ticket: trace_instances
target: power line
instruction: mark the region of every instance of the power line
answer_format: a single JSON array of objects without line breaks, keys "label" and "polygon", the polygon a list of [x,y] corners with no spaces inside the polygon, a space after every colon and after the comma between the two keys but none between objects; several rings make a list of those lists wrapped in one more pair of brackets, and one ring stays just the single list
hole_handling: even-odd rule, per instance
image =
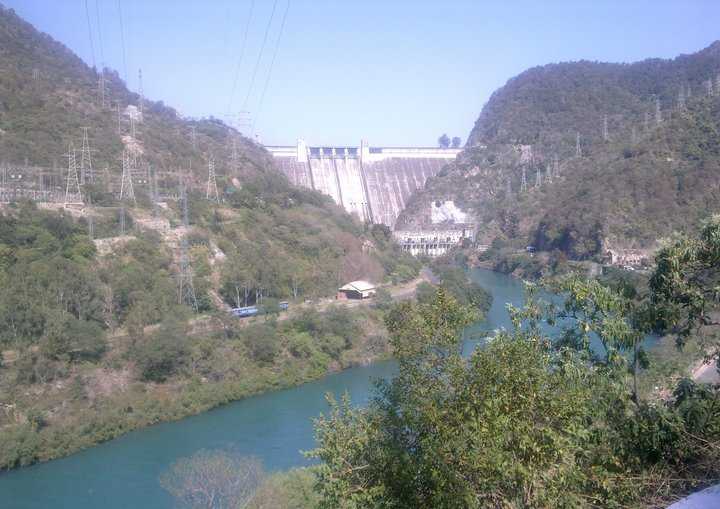
[{"label": "power line", "polygon": [[90,44],[92,59],[93,63],[93,67],[97,69],[94,46],[93,38],[88,5],[88,0],[85,0],[84,5],[85,3],[85,8],[87,24],[88,28],[88,33]]},{"label": "power line", "polygon": [[243,110],[245,110],[250,97],[259,68],[265,48],[267,41],[269,33],[276,9],[277,5],[277,0],[274,0],[271,14],[265,31],[263,40],[253,72],[247,94],[245,100],[243,104]]},{"label": "power line", "polygon": [[230,113],[234,99],[235,94],[240,71],[246,48],[248,35],[250,27],[254,9],[255,0],[251,0],[250,10],[244,33],[243,39],[232,87],[229,104],[228,105],[228,113]]},{"label": "power line", "polygon": [[101,31],[100,14],[98,0],[95,0],[96,19],[98,35],[99,48],[100,52],[101,60],[101,66],[105,67],[104,66],[105,62],[103,45]]},{"label": "power line", "polygon": [[122,55],[124,71],[125,81],[127,86],[128,80],[127,66],[126,57],[124,31],[122,12],[121,5],[121,0],[118,0],[117,5],[118,3],[118,8],[120,28],[121,43],[122,51]]},{"label": "power line", "polygon": [[251,130],[251,134],[254,133],[258,117],[261,111],[269,84],[282,37],[287,16],[290,6],[290,0],[287,0],[286,8],[284,12],[274,50],[269,69],[264,86],[253,122]]}]

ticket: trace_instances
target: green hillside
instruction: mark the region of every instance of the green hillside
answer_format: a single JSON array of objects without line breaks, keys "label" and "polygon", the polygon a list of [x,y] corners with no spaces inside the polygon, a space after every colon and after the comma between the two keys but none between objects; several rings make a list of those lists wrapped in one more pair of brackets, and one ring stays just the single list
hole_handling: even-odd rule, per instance
[{"label": "green hillside", "polygon": [[[128,114],[122,116],[119,134],[116,113],[98,103],[96,73],[61,44],[41,33],[10,11],[0,7],[0,166],[20,169],[31,187],[38,171],[64,192],[63,159],[71,140],[80,147],[82,125],[89,127],[97,181],[83,185],[84,203],[65,208],[61,203],[36,203],[21,198],[0,205],[0,403],[13,410],[0,415],[0,469],[56,457],[146,425],[191,414],[265,390],[297,384],[350,365],[388,354],[381,311],[368,307],[331,306],[338,285],[364,278],[379,284],[405,282],[417,277],[420,264],[393,243],[387,227],[362,225],[321,193],[294,187],[274,166],[267,151],[217,120],[188,120],[160,102],[145,102],[143,120],[137,124],[138,159],[160,173],[160,198],[153,201],[147,179],[135,179],[135,201],[117,196],[121,153],[132,140]],[[182,238],[187,241],[197,309],[178,295]],[[127,89],[114,71],[106,70],[108,101],[137,108],[140,98]],[[181,171],[189,168],[188,225],[184,225],[181,203],[176,198]],[[218,199],[206,199],[207,161],[212,154],[217,162]],[[230,307],[259,304],[262,316],[241,321],[230,314]],[[229,165],[233,139],[239,156],[237,166]],[[290,301],[289,311],[280,314],[279,301]]]},{"label": "green hillside", "polygon": [[[99,70],[92,69],[62,44],[54,40],[0,5],[0,161],[10,164],[29,164],[50,168],[55,161],[59,167],[68,166],[64,156],[71,141],[79,148],[82,135],[81,127],[89,127],[90,144],[94,150],[95,168],[102,171],[107,166],[111,174],[119,174],[123,144],[120,137],[130,135],[129,116],[122,114],[121,133],[118,133],[117,105],[123,113],[128,106],[139,106],[140,96],[128,90],[116,71],[105,68],[105,108],[101,107],[98,89]],[[158,170],[169,172],[192,167],[200,178],[207,173],[207,154],[213,154],[220,163],[218,173],[227,175],[232,143],[235,137],[239,156],[238,172],[256,172],[270,166],[269,154],[216,119],[195,120],[182,117],[177,111],[159,101],[144,100],[143,105],[143,121],[137,125],[137,136],[143,152],[143,159]],[[194,128],[196,140],[194,149],[191,137]]]},{"label": "green hillside", "polygon": [[[633,64],[610,64],[586,62],[554,64],[526,71],[495,92],[484,108],[470,136],[469,147],[413,200],[401,220],[411,225],[431,200],[449,196],[476,215],[481,242],[488,243],[499,237],[523,247],[530,243],[542,250],[559,250],[575,260],[597,257],[606,245],[628,248],[651,247],[657,239],[679,229],[691,229],[717,208],[720,186],[720,43],[715,43],[703,51],[671,60],[649,60]],[[522,182],[523,170],[527,179],[525,191]],[[607,117],[607,138],[603,134]]]}]

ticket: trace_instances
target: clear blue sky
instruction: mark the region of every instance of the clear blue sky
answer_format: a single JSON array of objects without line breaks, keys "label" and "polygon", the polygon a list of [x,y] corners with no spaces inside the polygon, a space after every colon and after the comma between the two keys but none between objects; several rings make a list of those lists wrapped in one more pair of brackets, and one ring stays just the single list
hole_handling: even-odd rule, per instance
[{"label": "clear blue sky", "polygon": [[[720,0],[550,0],[504,1],[344,0],[292,0],[264,104],[258,108],[287,0],[279,0],[247,108],[256,119],[256,130],[264,144],[292,144],[298,136],[313,144],[357,144],[362,137],[377,145],[432,145],[442,132],[465,139],[484,103],[495,89],[528,67],[551,62],[583,59],[628,62],[650,57],[670,57],[699,50],[720,37]],[[137,90],[137,70],[142,67],[145,95],[176,107],[183,115],[221,117],[242,109],[274,0],[255,0],[255,8],[234,101],[229,99],[251,0],[122,0],[129,87]],[[66,44],[90,64],[92,59],[84,0],[0,0],[40,29]],[[98,0],[103,55],[107,66],[125,74],[122,55],[117,0]],[[88,0],[96,61],[100,64],[101,52],[94,0]]]}]

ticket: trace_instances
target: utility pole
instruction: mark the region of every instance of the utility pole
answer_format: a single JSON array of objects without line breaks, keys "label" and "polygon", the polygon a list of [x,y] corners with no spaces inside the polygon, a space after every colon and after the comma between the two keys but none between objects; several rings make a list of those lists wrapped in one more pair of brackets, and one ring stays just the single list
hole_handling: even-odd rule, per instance
[{"label": "utility pole", "polygon": [[575,153],[576,157],[581,157],[582,153],[580,141],[580,135],[578,131],[576,134],[576,146]]},{"label": "utility pole", "polygon": [[85,185],[86,181],[94,182],[94,177],[92,165],[91,151],[89,143],[88,127],[82,127],[83,133],[80,168],[80,181],[82,185]]},{"label": "utility pole", "polygon": [[198,305],[194,289],[192,271],[189,255],[189,249],[187,239],[187,230],[189,226],[189,221],[187,191],[185,178],[181,177],[180,196],[182,206],[183,222],[185,229],[185,233],[181,241],[181,245],[180,262],[178,280],[178,302],[181,304],[185,303],[189,306],[196,312],[198,311]]},{"label": "utility pole", "polygon": [[553,175],[552,169],[552,165],[551,164],[547,164],[546,169],[546,180],[548,184],[552,183]]},{"label": "utility pole", "polygon": [[122,201],[126,198],[131,199],[135,204],[135,198],[133,186],[132,175],[130,165],[130,159],[127,150],[123,150],[122,157],[122,171],[120,195],[120,201]]},{"label": "utility pole", "polygon": [[206,199],[214,201],[218,203],[220,202],[216,179],[215,166],[214,156],[211,154],[209,158],[208,167],[208,177],[206,193]]},{"label": "utility pole", "polygon": [[71,204],[81,204],[83,203],[76,163],[75,150],[72,140],[69,145],[67,157],[68,157],[68,172],[66,180],[66,189],[64,206]]}]

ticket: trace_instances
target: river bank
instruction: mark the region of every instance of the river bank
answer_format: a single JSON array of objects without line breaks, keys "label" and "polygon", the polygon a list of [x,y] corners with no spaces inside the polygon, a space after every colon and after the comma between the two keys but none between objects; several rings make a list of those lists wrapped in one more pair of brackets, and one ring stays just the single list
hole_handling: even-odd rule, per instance
[{"label": "river bank", "polygon": [[[61,379],[46,383],[9,387],[18,374],[11,371],[24,368],[20,363],[4,370],[2,384],[11,403],[5,405],[6,423],[0,437],[0,468],[5,469],[29,465],[62,457],[142,428],[195,415],[232,402],[267,392],[285,389],[316,380],[334,372],[386,358],[390,355],[380,311],[363,306],[355,309],[325,307],[322,313],[311,313],[311,320],[295,318],[279,322],[258,322],[249,326],[239,325],[243,332],[222,330],[190,336],[187,343],[187,357],[176,373],[163,380],[140,380],[134,373],[139,370],[131,352],[134,347],[127,341],[114,341],[101,367],[81,365]],[[348,326],[353,338],[338,336],[336,329]],[[308,326],[316,331],[313,337],[305,330]]]},{"label": "river bank", "polygon": [[[24,394],[10,394],[4,407],[6,418],[0,438],[0,469],[16,468],[62,457],[120,436],[126,433],[167,421],[174,421],[259,394],[298,386],[355,366],[365,365],[389,358],[390,353],[383,321],[383,311],[372,305],[375,300],[355,301],[339,301],[324,299],[312,304],[298,304],[289,312],[275,317],[225,321],[210,316],[189,321],[190,358],[183,370],[166,380],[143,382],[134,378],[132,350],[137,347],[128,334],[116,334],[108,341],[110,348],[102,367],[80,366],[56,381],[25,386]],[[412,298],[419,284],[433,279],[432,273],[425,268],[418,278],[405,283],[383,287],[390,299],[396,301]],[[14,375],[5,369],[0,378],[0,386],[10,387]],[[146,328],[146,342],[152,342],[161,327]],[[207,364],[223,364],[219,368]]]}]

